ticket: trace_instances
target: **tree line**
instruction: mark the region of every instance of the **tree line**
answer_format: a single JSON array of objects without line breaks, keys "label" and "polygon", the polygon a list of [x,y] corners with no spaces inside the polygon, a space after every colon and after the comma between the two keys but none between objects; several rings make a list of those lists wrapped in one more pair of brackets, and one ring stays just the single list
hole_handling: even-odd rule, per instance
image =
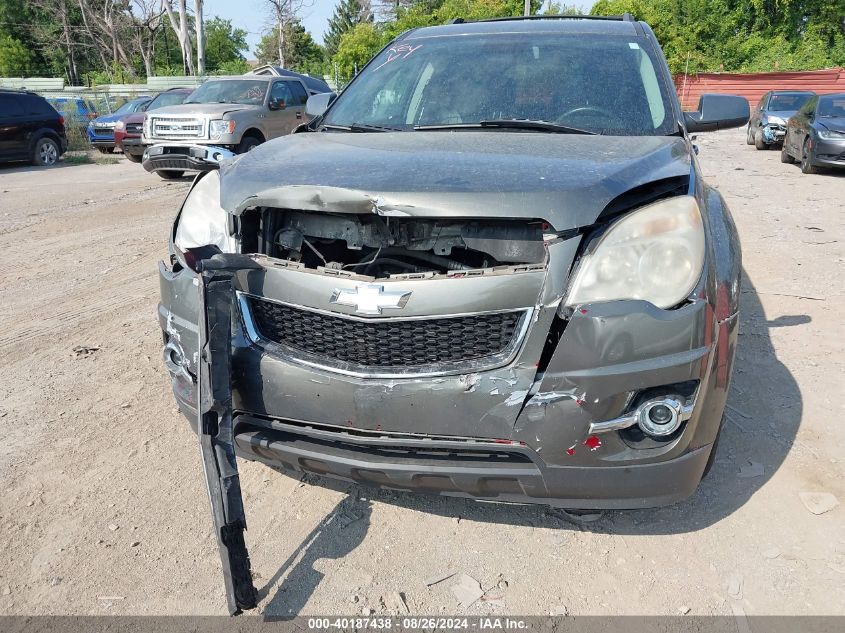
[{"label": "tree line", "polygon": [[[133,82],[145,76],[195,74],[234,74],[248,71],[247,54],[254,55],[259,63],[273,63],[314,75],[334,75],[345,82],[394,37],[411,28],[440,24],[457,17],[469,20],[523,14],[525,0],[338,0],[320,46],[301,24],[300,16],[314,0],[263,0],[269,19],[258,46],[251,54],[247,45],[247,32],[224,19],[205,16],[202,0],[0,0],[0,76],[65,76],[70,85]],[[589,12],[594,15],[618,15],[627,12],[650,23],[663,47],[673,74],[713,71],[738,72],[814,69],[845,65],[845,0],[597,0]],[[579,8],[548,0],[530,0],[531,12],[578,14]]]}]

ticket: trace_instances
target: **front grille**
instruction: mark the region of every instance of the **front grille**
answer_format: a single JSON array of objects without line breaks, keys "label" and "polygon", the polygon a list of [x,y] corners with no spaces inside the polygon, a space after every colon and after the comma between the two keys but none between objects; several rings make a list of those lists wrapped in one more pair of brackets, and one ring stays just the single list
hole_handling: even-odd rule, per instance
[{"label": "front grille", "polygon": [[142,123],[132,123],[126,125],[125,132],[126,134],[139,135],[142,133]]},{"label": "front grille", "polygon": [[513,349],[516,344],[526,312],[517,311],[439,318],[364,321],[334,316],[249,297],[248,302],[254,324],[262,337],[285,347],[334,364],[343,363],[366,369],[389,369],[400,370],[434,366],[442,367],[493,357],[499,358]]},{"label": "front grille", "polygon": [[194,118],[166,118],[154,117],[152,120],[152,135],[155,137],[178,138],[198,138],[204,136],[204,129],[203,120]]},{"label": "front grille", "polygon": [[113,129],[111,128],[95,127],[93,130],[95,135],[105,135],[109,136],[113,134]]}]

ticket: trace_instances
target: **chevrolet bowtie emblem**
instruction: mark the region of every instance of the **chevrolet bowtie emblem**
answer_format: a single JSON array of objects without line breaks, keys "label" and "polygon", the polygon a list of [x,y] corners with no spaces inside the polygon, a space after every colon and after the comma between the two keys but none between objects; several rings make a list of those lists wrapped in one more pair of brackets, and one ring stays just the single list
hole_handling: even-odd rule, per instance
[{"label": "chevrolet bowtie emblem", "polygon": [[394,290],[385,291],[383,285],[371,284],[362,284],[350,289],[335,289],[330,300],[334,304],[354,307],[356,313],[368,315],[381,315],[383,309],[400,309],[405,306],[412,291]]}]

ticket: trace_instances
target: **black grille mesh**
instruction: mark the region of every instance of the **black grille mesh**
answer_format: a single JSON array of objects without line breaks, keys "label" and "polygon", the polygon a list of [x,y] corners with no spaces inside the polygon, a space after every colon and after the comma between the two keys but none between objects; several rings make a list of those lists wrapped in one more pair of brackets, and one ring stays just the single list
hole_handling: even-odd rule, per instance
[{"label": "black grille mesh", "polygon": [[256,327],[263,337],[290,348],[335,361],[345,362],[365,367],[410,368],[433,364],[448,364],[488,357],[505,351],[516,336],[522,312],[510,312],[443,318],[365,322],[336,317],[251,298],[249,302]]}]

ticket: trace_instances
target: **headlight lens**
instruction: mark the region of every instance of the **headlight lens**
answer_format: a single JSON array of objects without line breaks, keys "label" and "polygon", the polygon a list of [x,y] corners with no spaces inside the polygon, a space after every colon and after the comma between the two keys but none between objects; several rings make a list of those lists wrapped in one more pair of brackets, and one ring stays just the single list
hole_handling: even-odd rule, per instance
[{"label": "headlight lens", "polygon": [[149,117],[145,117],[142,126],[142,133],[144,137],[149,138],[151,137],[151,128],[150,121]]},{"label": "headlight lens", "polygon": [[235,129],[235,121],[215,120],[210,121],[210,136],[213,138],[218,138],[224,135],[233,133]]},{"label": "headlight lens", "polygon": [[572,306],[585,303],[627,299],[638,299],[648,301],[660,308],[668,308],[678,304],[693,290],[703,270],[705,241],[701,213],[693,196],[678,196],[649,205],[633,212],[619,220],[602,235],[593,250],[583,257],[573,278],[567,298],[563,305]]},{"label": "headlight lens", "polygon": [[183,252],[188,249],[209,245],[216,245],[222,252],[233,252],[235,247],[234,238],[229,232],[228,214],[220,207],[220,183],[218,171],[211,171],[200,179],[189,194],[183,206],[176,231],[175,244]]},{"label": "headlight lens", "polygon": [[115,130],[121,130],[125,128],[125,122],[121,120],[120,120],[115,123]]},{"label": "headlight lens", "polygon": [[819,129],[818,133],[821,138],[829,140],[840,140],[845,139],[845,132],[836,131]]}]

